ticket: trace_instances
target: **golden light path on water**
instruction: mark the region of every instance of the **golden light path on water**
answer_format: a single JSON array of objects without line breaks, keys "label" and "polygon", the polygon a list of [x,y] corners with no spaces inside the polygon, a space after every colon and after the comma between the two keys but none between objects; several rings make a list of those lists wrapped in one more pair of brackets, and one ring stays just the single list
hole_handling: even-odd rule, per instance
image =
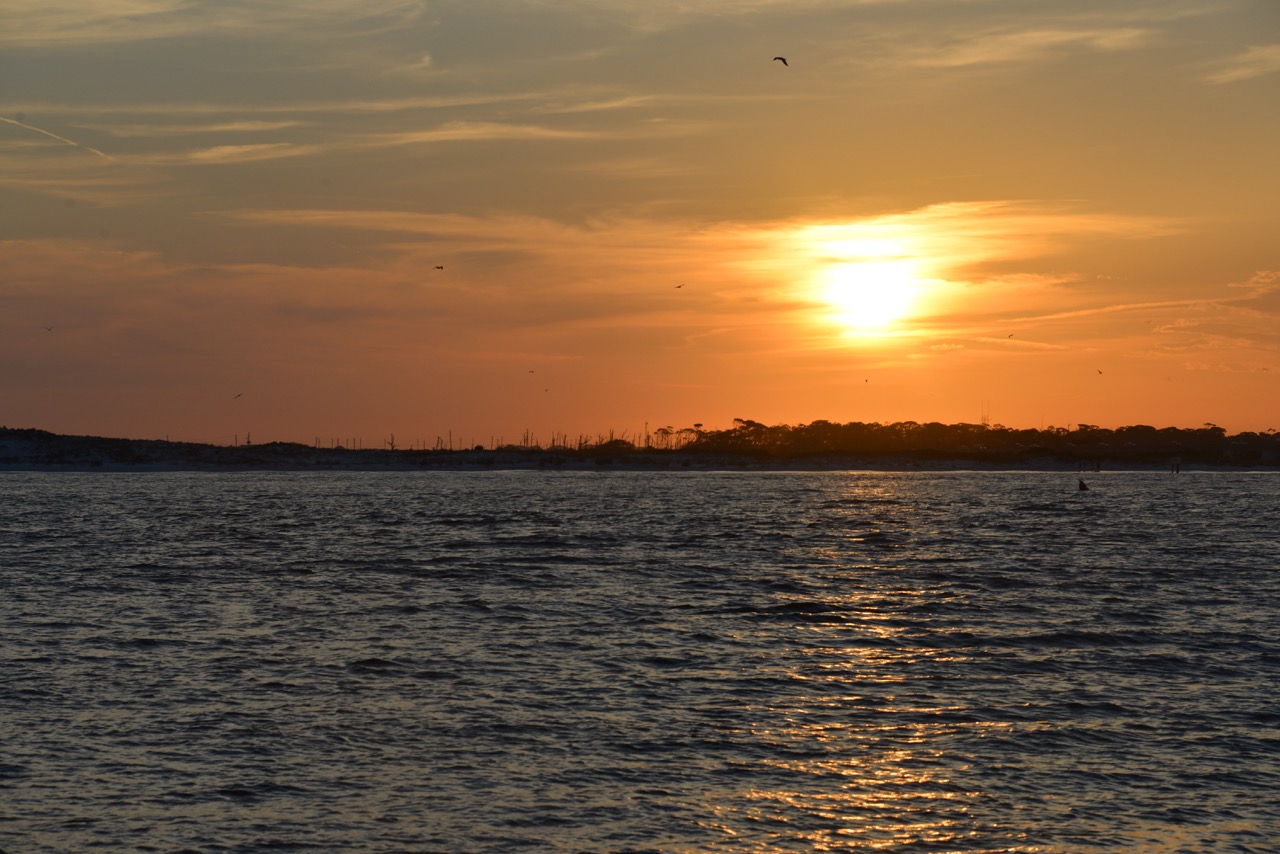
[{"label": "golden light path on water", "polygon": [[[741,826],[774,827],[779,842],[801,836],[816,851],[893,849],[908,843],[953,846],[938,850],[961,850],[975,833],[972,823],[957,817],[996,796],[964,782],[965,769],[951,756],[948,745],[957,738],[987,738],[1016,728],[1012,722],[974,720],[962,706],[925,703],[919,695],[895,698],[891,685],[901,683],[904,696],[912,691],[903,671],[940,664],[949,655],[943,650],[919,648],[881,649],[838,644],[840,631],[814,625],[813,665],[804,672],[790,672],[790,678],[811,685],[809,692],[760,709],[763,724],[750,730],[751,740],[776,746],[779,756],[761,760],[792,785],[752,786],[713,808],[724,832]],[[838,779],[838,790],[806,781]],[[795,828],[796,816],[806,816],[810,829]]]},{"label": "golden light path on water", "polygon": [[[750,740],[774,746],[778,755],[760,761],[791,785],[756,785],[735,793],[713,809],[720,831],[732,836],[735,826],[775,827],[776,838],[784,851],[788,840],[802,838],[815,851],[895,849],[908,844],[945,846],[936,850],[962,851],[975,834],[972,823],[959,818],[997,795],[975,789],[949,748],[957,739],[988,738],[1013,731],[1017,725],[1008,721],[978,720],[961,705],[928,702],[906,674],[945,666],[956,657],[945,649],[903,645],[906,631],[877,609],[874,597],[856,593],[827,601],[832,608],[860,613],[867,636],[852,646],[843,627],[818,624],[799,629],[812,637],[806,642],[808,662],[776,675],[802,688],[782,701],[760,707],[761,724],[750,729]],[[904,588],[897,593],[924,603],[928,590]],[[807,817],[810,829],[796,828],[796,815]],[[1008,849],[1028,852],[1042,850],[1033,846]],[[835,786],[813,782],[838,780]]]},{"label": "golden light path on water", "polygon": [[[925,844],[932,850],[961,852],[976,839],[975,825],[967,819],[1000,799],[1000,794],[977,787],[960,755],[960,742],[998,738],[1018,729],[1014,721],[983,719],[930,684],[951,666],[963,666],[964,657],[945,646],[920,645],[899,618],[904,609],[931,609],[937,592],[924,585],[900,582],[892,587],[893,607],[885,607],[885,590],[872,587],[826,597],[819,609],[858,618],[856,639],[841,622],[796,624],[804,660],[770,675],[794,687],[758,708],[759,723],[746,732],[752,742],[771,745],[776,754],[760,760],[766,778],[711,806],[719,831],[731,836],[740,827],[772,828],[779,847],[764,846],[760,851],[781,851],[800,838],[814,851],[893,850]],[[819,565],[842,566],[849,547],[892,541],[892,535],[877,531],[837,533],[832,544],[812,548],[812,560]],[[894,496],[875,489],[852,489],[842,497],[848,502],[893,501]],[[1036,852],[1042,848],[1015,844],[1009,851]],[[856,250],[869,254],[875,248],[863,245]],[[861,569],[875,573],[877,566],[868,564]]]}]

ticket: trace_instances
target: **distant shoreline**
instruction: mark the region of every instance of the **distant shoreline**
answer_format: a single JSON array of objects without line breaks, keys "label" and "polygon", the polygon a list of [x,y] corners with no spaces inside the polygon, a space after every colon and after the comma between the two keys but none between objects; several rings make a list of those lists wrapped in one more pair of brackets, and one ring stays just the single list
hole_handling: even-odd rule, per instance
[{"label": "distant shoreline", "polygon": [[[494,465],[479,463],[444,463],[440,465],[304,465],[200,466],[157,463],[109,463],[105,465],[57,465],[53,463],[0,463],[0,474],[246,474],[261,472],[333,474],[421,473],[458,474],[465,472],[527,472],[538,474],[606,474],[610,472],[651,472],[657,474],[732,474],[736,471],[785,474],[821,474],[827,472],[882,474],[1013,474],[1020,472],[1040,472],[1079,476],[1147,472],[1151,474],[1172,474],[1169,466],[1143,465],[1119,463],[1088,470],[1056,463],[1040,465],[1001,465],[963,460],[933,465],[896,465],[892,463],[780,461],[708,462],[674,463],[667,465],[652,462],[595,464],[591,463],[544,465],[537,463],[501,463]],[[1183,465],[1176,474],[1280,474],[1280,466]]]},{"label": "distant shoreline", "polygon": [[615,442],[580,449],[503,447],[498,449],[424,450],[320,448],[294,443],[224,446],[193,443],[60,435],[38,430],[0,428],[0,472],[291,472],[460,471],[603,472],[614,471],[717,472],[740,471],[779,472],[980,472],[1021,471],[1079,473],[1130,471],[1141,472],[1280,472],[1280,462],[1251,460],[1236,462],[1201,453],[1189,459],[1151,451],[1133,455],[1073,453],[1069,459],[1044,448],[990,451],[966,454],[927,449],[858,453],[786,453],[710,451],[689,447],[675,449],[641,448]]}]

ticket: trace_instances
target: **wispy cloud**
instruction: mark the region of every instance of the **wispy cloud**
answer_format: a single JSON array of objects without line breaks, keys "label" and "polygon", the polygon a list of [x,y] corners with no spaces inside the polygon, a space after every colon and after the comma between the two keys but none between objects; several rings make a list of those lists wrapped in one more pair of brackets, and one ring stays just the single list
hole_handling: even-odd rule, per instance
[{"label": "wispy cloud", "polygon": [[1221,63],[1219,69],[1205,78],[1209,83],[1222,84],[1237,82],[1273,73],[1280,72],[1280,43],[1250,47],[1245,51]]},{"label": "wispy cloud", "polygon": [[458,121],[427,129],[391,132],[365,137],[370,146],[391,146],[441,142],[492,140],[525,140],[584,139],[601,136],[598,132],[575,130],[565,130],[533,125],[475,121]]},{"label": "wispy cloud", "polygon": [[569,224],[543,217],[509,214],[483,216],[380,210],[293,209],[289,210],[252,210],[230,211],[219,214],[222,218],[266,225],[336,229],[417,235],[450,242],[454,251],[473,251],[480,246],[510,250],[567,251],[579,248],[660,243],[667,240],[669,227],[658,223],[596,221],[580,224]]},{"label": "wispy cloud", "polygon": [[[1170,219],[1079,212],[1021,201],[937,205],[907,212],[839,221],[786,221],[761,224],[680,222],[629,218],[567,223],[534,216],[462,216],[379,210],[249,210],[226,212],[223,217],[254,224],[412,235],[414,239],[380,243],[383,253],[394,249],[406,271],[425,268],[443,258],[478,284],[494,277],[499,267],[520,273],[520,302],[539,294],[538,305],[554,309],[545,318],[551,324],[569,294],[590,295],[592,318],[614,313],[622,323],[637,325],[658,321],[680,325],[690,318],[664,314],[671,306],[647,296],[638,306],[633,299],[646,293],[697,301],[704,322],[735,328],[766,322],[805,326],[823,308],[814,288],[829,267],[887,260],[912,265],[929,306],[911,334],[990,334],[992,323],[1031,322],[1136,310],[1153,304],[1098,305],[1117,296],[1076,287],[1081,277],[1042,269],[1044,258],[1082,241],[1139,239],[1176,234],[1182,225]],[[671,288],[690,279],[689,290]]]},{"label": "wispy cloud", "polygon": [[1102,315],[1161,309],[1177,309],[1203,306],[1213,301],[1202,298],[1194,299],[1123,303],[1036,315],[1031,315],[1014,318],[1016,322],[1041,322],[1055,320],[1083,318]]},{"label": "wispy cloud", "polygon": [[44,163],[37,169],[32,169],[30,163],[0,156],[0,186],[96,205],[113,207],[149,201],[176,192],[173,187],[164,183],[158,176],[123,167],[99,169],[69,167],[65,164]]},{"label": "wispy cloud", "polygon": [[562,113],[566,114],[611,111],[655,106],[661,100],[655,95],[615,95],[601,98],[574,99],[562,102],[554,101],[538,108],[538,111],[546,113]]},{"label": "wispy cloud", "polygon": [[666,242],[672,232],[685,235],[684,243],[719,246],[729,255],[772,253],[788,264],[801,255],[817,260],[830,253],[853,255],[887,244],[921,257],[942,259],[950,270],[985,261],[1005,261],[1045,255],[1070,239],[1103,235],[1117,239],[1135,239],[1175,235],[1185,229],[1187,223],[1177,218],[1082,212],[1059,206],[1012,201],[987,201],[932,205],[911,211],[837,221],[809,219],[752,225],[730,222],[700,225],[696,223],[601,219],[574,226],[543,217],[510,215],[486,217],[379,210],[332,210],[314,209],[229,211],[221,216],[267,224],[472,236],[524,234],[541,241],[553,238],[573,244],[612,233],[643,242],[647,237]]},{"label": "wispy cloud", "polygon": [[[28,103],[14,102],[8,105],[8,111],[82,116],[161,116],[167,119],[176,116],[307,116],[318,114],[394,113],[496,105],[540,100],[555,97],[575,97],[574,93],[590,94],[581,87],[566,87],[559,90],[522,90],[514,92],[480,92],[417,96],[391,96],[360,98],[237,100],[76,101]],[[599,87],[594,87],[589,91],[599,94]]]},{"label": "wispy cloud", "polygon": [[1246,281],[1229,285],[1231,288],[1245,291],[1240,297],[1230,301],[1244,311],[1271,318],[1280,317],[1280,271],[1265,270],[1257,272]]},{"label": "wispy cloud", "polygon": [[305,124],[297,120],[282,119],[278,120],[232,120],[217,122],[193,123],[138,123],[122,124],[100,123],[80,123],[80,127],[105,133],[118,138],[149,138],[167,136],[242,133],[263,133],[295,128]]},{"label": "wispy cloud", "polygon": [[54,140],[58,142],[84,151],[109,161],[112,157],[99,150],[75,141],[52,132],[29,124],[17,119],[0,116],[0,121],[16,126]]},{"label": "wispy cloud", "polygon": [[1177,218],[1127,215],[1081,211],[1060,205],[1009,200],[934,204],[911,211],[861,218],[846,222],[810,222],[791,229],[786,239],[797,246],[841,256],[836,260],[857,260],[859,253],[873,253],[886,246],[898,247],[892,251],[929,261],[930,265],[954,273],[975,265],[1032,258],[1049,254],[1070,241],[1088,237],[1107,236],[1119,239],[1136,239],[1169,236],[1185,230],[1187,223]]},{"label": "wispy cloud", "polygon": [[421,4],[400,0],[363,0],[357,4],[348,0],[277,0],[269,4],[209,3],[180,0],[7,0],[6,25],[0,32],[0,45],[45,46],[135,42],[219,32],[258,35],[267,30],[284,34],[303,32],[304,25],[337,28],[350,32],[376,32],[417,19],[422,15]]},{"label": "wispy cloud", "polygon": [[915,65],[934,67],[959,67],[975,65],[1020,62],[1047,58],[1073,51],[1109,52],[1134,49],[1144,45],[1151,39],[1152,31],[1139,27],[1077,29],[1065,28],[1042,28],[1019,30],[995,30],[976,34],[930,47],[927,53],[917,53],[912,61]]},{"label": "wispy cloud", "polygon": [[[285,143],[262,143],[260,144],[226,145],[196,150],[179,155],[175,159],[179,162],[186,162],[208,164],[220,164],[252,162],[300,156],[311,153],[318,149],[314,146]],[[148,158],[152,162],[157,162],[157,158]]]},{"label": "wispy cloud", "polygon": [[185,7],[189,5],[181,0],[123,0],[119,3],[108,0],[46,0],[11,0],[7,5],[6,26],[0,32],[0,43],[31,46],[35,45],[76,44],[128,41],[161,37],[184,31],[193,24],[182,22]]},{"label": "wispy cloud", "polygon": [[124,205],[155,198],[164,179],[151,170],[137,168],[127,156],[116,156],[23,121],[0,117],[1,122],[16,129],[0,142],[0,187],[26,191],[71,201],[110,206]]}]

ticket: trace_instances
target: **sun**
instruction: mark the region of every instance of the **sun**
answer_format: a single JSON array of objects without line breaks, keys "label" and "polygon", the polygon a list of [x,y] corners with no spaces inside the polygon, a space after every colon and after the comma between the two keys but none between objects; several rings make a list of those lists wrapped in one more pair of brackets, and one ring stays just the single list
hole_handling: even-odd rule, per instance
[{"label": "sun", "polygon": [[909,338],[913,333],[912,319],[935,308],[945,292],[945,279],[939,277],[939,235],[933,232],[928,223],[909,223],[900,217],[883,217],[865,221],[814,223],[798,227],[785,237],[785,248],[794,254],[803,273],[796,284],[811,312],[809,321],[837,330],[842,338],[870,343],[874,339]]},{"label": "sun", "polygon": [[865,260],[828,264],[821,272],[821,299],[834,310],[832,319],[847,329],[855,331],[883,331],[911,313],[918,291],[915,264],[908,260]]},{"label": "sun", "polygon": [[921,273],[918,260],[902,240],[877,235],[822,241],[817,247],[819,254],[815,271],[816,297],[830,309],[829,319],[851,333],[886,335],[892,327],[911,314],[921,290]]}]

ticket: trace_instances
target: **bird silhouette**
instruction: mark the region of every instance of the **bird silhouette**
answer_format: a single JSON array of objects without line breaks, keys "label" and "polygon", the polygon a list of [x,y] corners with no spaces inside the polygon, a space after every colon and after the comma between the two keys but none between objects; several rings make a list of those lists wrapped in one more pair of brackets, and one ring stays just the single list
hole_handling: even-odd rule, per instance
[{"label": "bird silhouette", "polygon": [[47,326],[43,328],[48,332],[52,332],[54,327],[50,326]]},{"label": "bird silhouette", "polygon": [[243,393],[239,393],[235,395],[234,395],[233,399],[237,399],[243,396]]},{"label": "bird silhouette", "polygon": [[683,288],[684,286],[683,282],[682,284],[676,285],[675,288],[678,289]]},{"label": "bird silhouette", "polygon": [[435,268],[437,270],[443,270],[445,266],[441,265],[436,265]]},{"label": "bird silhouette", "polygon": [[781,61],[784,66],[789,66],[788,62],[786,58],[781,56],[775,56],[772,61]]}]

